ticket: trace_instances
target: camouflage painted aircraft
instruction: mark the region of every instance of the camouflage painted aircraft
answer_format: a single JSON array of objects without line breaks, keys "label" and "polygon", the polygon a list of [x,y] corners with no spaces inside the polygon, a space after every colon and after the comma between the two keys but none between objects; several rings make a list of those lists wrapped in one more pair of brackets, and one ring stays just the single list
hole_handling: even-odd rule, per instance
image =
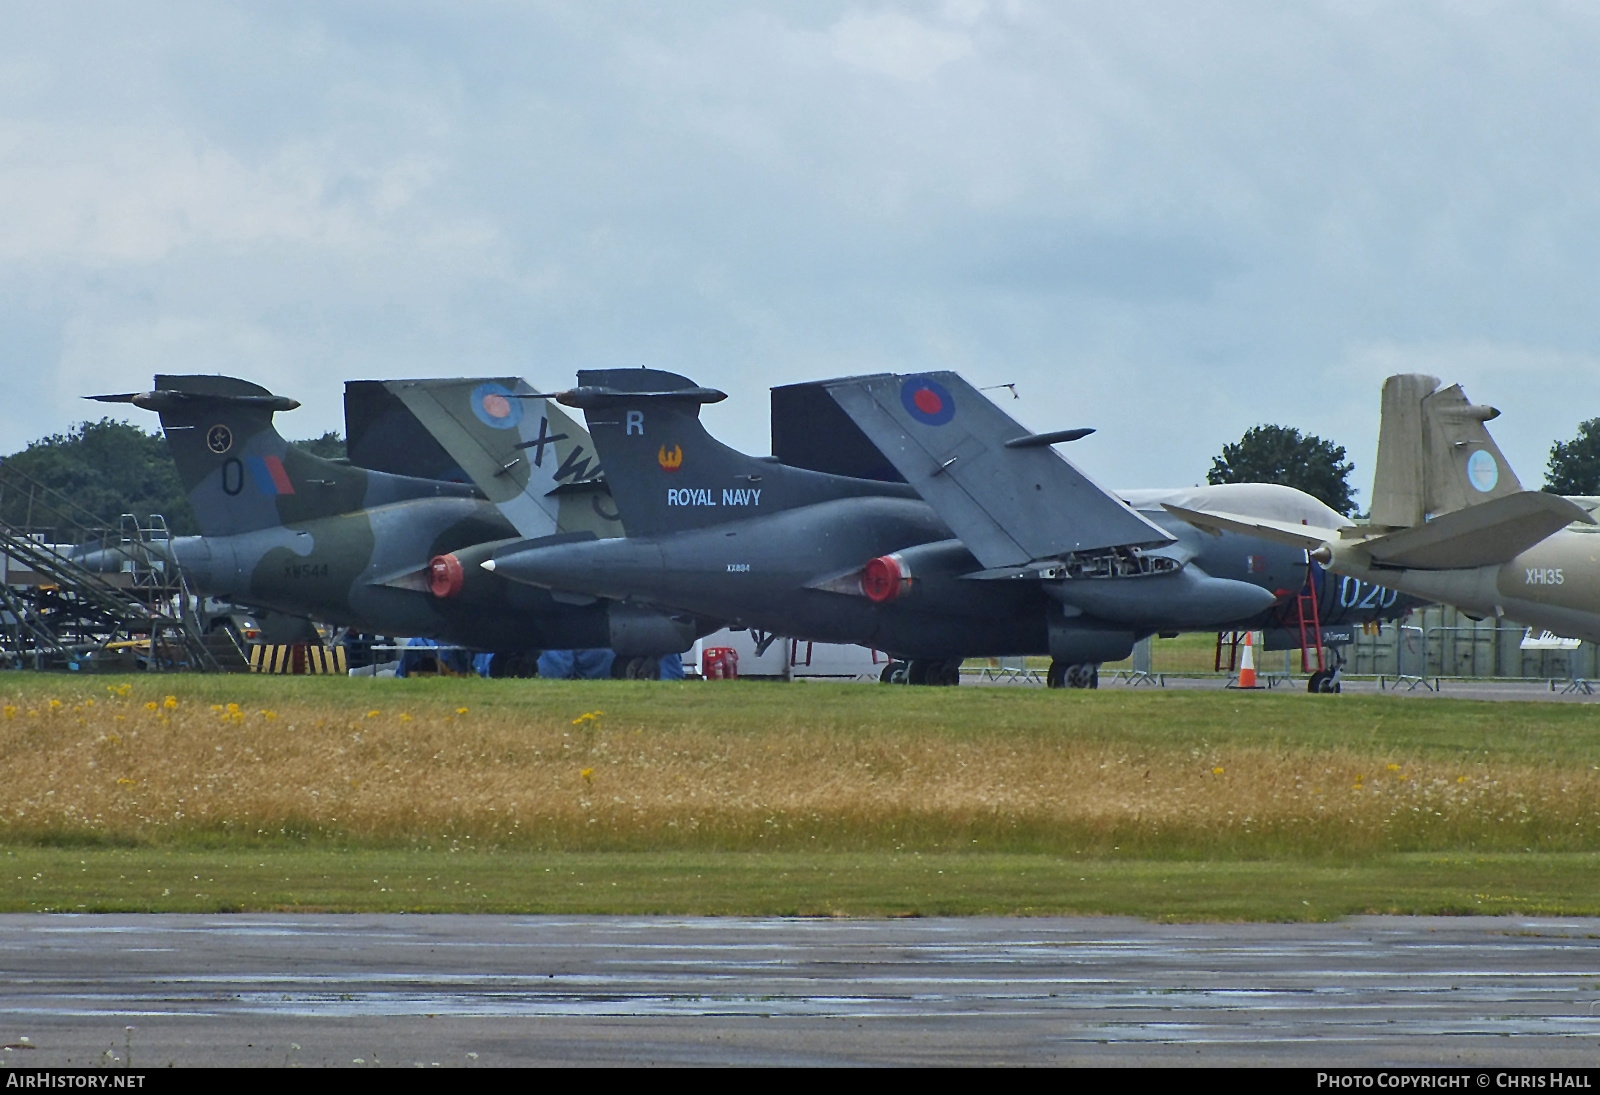
[{"label": "camouflage painted aircraft", "polygon": [[[1244,537],[1207,538],[1159,509],[1154,521],[1098,487],[1050,448],[1066,434],[1030,435],[954,374],[850,379],[823,385],[912,482],[892,483],[827,474],[745,456],[711,439],[698,420],[699,406],[725,398],[680,376],[648,369],[580,372],[579,387],[556,398],[585,412],[628,538],[477,550],[461,563],[552,590],[663,605],[787,636],[868,645],[908,658],[914,683],[955,683],[962,658],[977,655],[1051,654],[1051,685],[1093,686],[1097,663],[1124,658],[1142,635],[1253,625],[1307,582],[1306,552]],[[1282,513],[1323,519],[1329,511],[1304,495],[1266,486]],[[475,481],[502,465],[503,447],[482,459]],[[926,437],[897,449],[896,437],[920,430]]]},{"label": "camouflage painted aircraft", "polygon": [[467,382],[459,408],[487,428],[513,433],[536,419],[545,441],[540,453],[570,493],[516,525],[473,486],[376,472],[316,457],[282,439],[272,417],[299,404],[246,381],[220,376],[158,376],[153,392],[93,398],[130,404],[159,413],[176,466],[203,533],[173,540],[170,548],[194,588],[213,597],[349,625],[372,633],[426,637],[483,650],[506,651],[611,647],[624,657],[679,653],[716,626],[689,616],[583,598],[561,597],[479,571],[467,576],[434,561],[487,544],[506,548],[580,529],[585,537],[612,527],[592,500],[595,468],[583,460],[579,447],[588,437],[560,408],[518,398],[519,379]]},{"label": "camouflage painted aircraft", "polygon": [[1484,425],[1500,413],[1491,407],[1471,404],[1458,385],[1440,390],[1439,379],[1414,373],[1388,377],[1383,388],[1380,434],[1371,517],[1366,523],[1330,522],[1305,526],[1239,508],[1174,505],[1171,510],[1202,529],[1248,533],[1303,548],[1336,573],[1456,606],[1476,618],[1502,617],[1572,638],[1600,641],[1600,527],[1586,505],[1544,492],[1524,490]]}]

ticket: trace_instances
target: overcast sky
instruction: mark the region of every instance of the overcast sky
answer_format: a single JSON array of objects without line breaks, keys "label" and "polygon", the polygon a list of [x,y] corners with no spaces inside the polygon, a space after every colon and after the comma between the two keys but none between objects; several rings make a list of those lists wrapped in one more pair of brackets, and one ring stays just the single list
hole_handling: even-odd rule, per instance
[{"label": "overcast sky", "polygon": [[682,372],[732,396],[705,416],[713,431],[740,448],[768,452],[768,386],[860,372],[956,369],[977,384],[1015,383],[1023,398],[1004,405],[1032,429],[1099,428],[1066,452],[1109,486],[1177,486],[1202,481],[1212,455],[1257,422],[1287,424],[1346,445],[1363,507],[1369,497],[1381,378],[1395,371],[1430,371],[1505,412],[1491,428],[1526,483],[1539,484],[1550,444],[1600,412],[1600,5],[1577,3],[988,2],[904,3],[489,3],[27,4],[6,0],[0,69],[0,452],[105,411],[81,395],[147,389],[155,372],[228,372],[303,402],[279,423],[289,437],[341,429],[345,379],[515,373],[542,387],[570,384],[577,368],[648,365]]}]

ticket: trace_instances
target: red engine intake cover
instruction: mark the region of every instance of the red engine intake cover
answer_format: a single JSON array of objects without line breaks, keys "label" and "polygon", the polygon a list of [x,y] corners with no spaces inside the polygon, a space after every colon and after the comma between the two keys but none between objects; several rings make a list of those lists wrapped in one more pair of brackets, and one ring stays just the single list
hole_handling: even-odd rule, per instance
[{"label": "red engine intake cover", "polygon": [[872,602],[881,603],[895,599],[902,592],[906,577],[899,561],[892,556],[883,556],[871,560],[863,569],[861,580],[862,591]]},{"label": "red engine intake cover", "polygon": [[434,557],[429,563],[429,589],[435,597],[443,599],[454,597],[461,592],[464,581],[464,571],[459,561],[452,553]]}]

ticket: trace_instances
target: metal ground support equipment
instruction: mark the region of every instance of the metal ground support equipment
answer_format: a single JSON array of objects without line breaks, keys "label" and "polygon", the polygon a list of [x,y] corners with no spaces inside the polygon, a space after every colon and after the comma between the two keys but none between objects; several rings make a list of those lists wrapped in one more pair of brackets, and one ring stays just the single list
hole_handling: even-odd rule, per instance
[{"label": "metal ground support equipment", "polygon": [[[1419,685],[1430,691],[1438,691],[1437,687],[1430,685],[1423,675],[1409,675],[1404,672],[1404,650],[1407,631],[1413,631],[1422,637],[1422,669],[1426,672],[1426,648],[1427,636],[1424,628],[1411,625],[1397,624],[1396,675],[1393,683],[1397,691],[1400,684],[1405,683],[1410,691],[1414,691]],[[1384,686],[1384,680],[1379,678],[1380,691]]]},{"label": "metal ground support equipment", "polygon": [[1044,680],[1037,671],[1029,668],[1025,656],[990,658],[979,674],[979,680],[991,680],[1006,684],[1025,683],[1043,684]]},{"label": "metal ground support equipment", "polygon": [[1160,687],[1165,687],[1164,674],[1153,673],[1153,661],[1152,640],[1148,636],[1135,643],[1132,654],[1132,668],[1128,670],[1118,670],[1113,678],[1113,683],[1123,679],[1131,686],[1136,687],[1141,684],[1148,684]]},{"label": "metal ground support equipment", "polygon": [[203,640],[190,591],[168,548],[170,537],[165,520],[156,514],[143,523],[126,514],[114,528],[6,462],[0,461],[0,665],[15,668],[93,670],[218,670],[218,662]]}]

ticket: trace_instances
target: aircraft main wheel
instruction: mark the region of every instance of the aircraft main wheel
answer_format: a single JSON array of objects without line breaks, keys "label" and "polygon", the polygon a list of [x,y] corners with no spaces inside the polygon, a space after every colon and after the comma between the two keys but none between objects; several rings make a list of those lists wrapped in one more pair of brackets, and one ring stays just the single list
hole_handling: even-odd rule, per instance
[{"label": "aircraft main wheel", "polygon": [[929,683],[928,674],[931,664],[928,659],[912,659],[907,663],[906,678],[906,683],[913,685],[924,685]]},{"label": "aircraft main wheel", "polygon": [[1312,673],[1308,679],[1307,684],[1307,691],[1311,694],[1317,694],[1324,691],[1323,686],[1328,677],[1327,671],[1319,670]]},{"label": "aircraft main wheel", "polygon": [[907,684],[907,662],[895,660],[888,663],[880,674],[880,682],[887,684]]},{"label": "aircraft main wheel", "polygon": [[934,663],[930,666],[927,683],[942,686],[958,686],[960,682],[960,675],[961,659],[952,659]]},{"label": "aircraft main wheel", "polygon": [[1097,686],[1097,667],[1089,664],[1082,664],[1069,667],[1066,674],[1066,685],[1071,688],[1093,688]]},{"label": "aircraft main wheel", "polygon": [[1062,688],[1067,686],[1066,677],[1071,667],[1059,661],[1052,660],[1046,675],[1046,684],[1048,688]]},{"label": "aircraft main wheel", "polygon": [[659,663],[657,659],[652,657],[638,657],[629,660],[624,671],[625,678],[631,680],[654,680],[659,674]]}]

